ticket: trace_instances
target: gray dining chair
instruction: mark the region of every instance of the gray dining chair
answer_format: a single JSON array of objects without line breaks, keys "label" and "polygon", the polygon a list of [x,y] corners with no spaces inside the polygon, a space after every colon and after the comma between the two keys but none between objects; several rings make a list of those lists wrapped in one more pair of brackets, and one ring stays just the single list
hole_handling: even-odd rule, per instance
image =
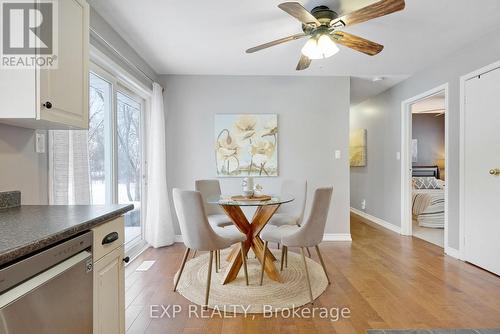
[{"label": "gray dining chair", "polygon": [[[307,189],[307,180],[299,180],[287,179],[283,181],[281,188],[281,196],[291,196],[295,199],[293,201],[284,205],[280,206],[276,213],[271,218],[268,223],[268,225],[275,226],[292,225],[296,225],[300,226],[302,222],[306,205]],[[310,258],[311,254],[307,247],[306,249]],[[280,245],[278,242],[278,250]]]},{"label": "gray dining chair", "polygon": [[276,213],[271,218],[268,223],[268,225],[278,226],[289,225],[301,225],[303,218],[306,204],[307,188],[307,180],[294,180],[288,179],[283,181],[281,188],[281,195],[286,196],[288,195],[294,197],[293,201],[284,205],[280,206]]},{"label": "gray dining chair", "polygon": [[187,260],[190,250],[205,251],[209,251],[209,260],[205,302],[205,307],[208,305],[211,277],[213,259],[215,251],[227,248],[236,243],[240,243],[240,251],[242,258],[246,283],[248,286],[248,275],[246,259],[244,252],[244,243],[246,236],[235,229],[227,229],[223,236],[216,233],[212,227],[208,222],[202,197],[200,193],[196,191],[183,190],[175,188],[173,191],[173,200],[183,239],[186,248],[179,271],[178,276],[174,284],[174,292],[179,282]]},{"label": "gray dining chair", "polygon": [[195,180],[195,190],[201,193],[203,199],[203,203],[209,222],[212,226],[223,227],[234,225],[230,219],[224,212],[220,206],[216,204],[208,204],[208,198],[214,197],[218,198],[221,194],[221,189],[220,184],[218,180],[210,179],[206,179],[202,180]]},{"label": "gray dining chair", "polygon": [[[301,226],[285,225],[280,227],[272,226],[266,226],[261,233],[261,237],[264,241],[264,250],[263,254],[265,254],[267,248],[268,242],[279,242],[283,245],[281,257],[281,270],[283,270],[283,262],[286,258],[289,247],[300,247],[308,286],[310,299],[312,305],[313,299],[311,284],[307,265],[304,250],[305,248],[314,246],[327,279],[330,285],[330,280],[318,245],[322,242],[333,190],[332,186],[325,188],[319,188],[315,190],[314,197],[309,217]],[[265,257],[263,257],[261,272],[260,283],[262,286],[263,278],[263,269],[265,265]]]},{"label": "gray dining chair", "polygon": [[[200,192],[202,196],[204,205],[208,220],[212,227],[216,230],[219,228],[225,228],[230,226],[234,226],[231,220],[224,212],[220,206],[216,204],[212,204],[208,203],[208,198],[219,198],[221,194],[221,189],[219,181],[214,179],[204,179],[200,180],[195,180],[195,190]],[[216,270],[220,270],[221,264],[221,260],[220,251],[216,251],[215,256]],[[193,258],[197,255],[195,250],[193,253]],[[221,232],[220,230],[217,232]]]}]

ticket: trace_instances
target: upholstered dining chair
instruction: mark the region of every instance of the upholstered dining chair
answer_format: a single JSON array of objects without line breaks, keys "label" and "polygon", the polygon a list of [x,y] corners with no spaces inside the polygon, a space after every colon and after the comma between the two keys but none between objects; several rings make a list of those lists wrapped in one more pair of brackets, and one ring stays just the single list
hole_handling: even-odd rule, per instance
[{"label": "upholstered dining chair", "polygon": [[[330,205],[333,189],[332,187],[316,188],[310,214],[308,218],[301,226],[285,225],[280,227],[270,226],[266,226],[261,233],[261,237],[264,241],[264,250],[263,254],[265,254],[268,242],[279,242],[283,245],[281,257],[281,271],[283,268],[283,262],[287,255],[288,247],[300,247],[308,286],[310,299],[312,305],[313,301],[312,289],[304,251],[304,248],[314,246],[328,282],[330,285],[330,280],[318,245],[322,242],[324,233],[325,226]],[[265,258],[263,256],[260,281],[261,286],[263,279],[263,269],[265,265]]]},{"label": "upholstered dining chair", "polygon": [[[285,179],[282,184],[281,189],[281,196],[291,195],[295,199],[291,202],[284,205],[280,206],[276,213],[272,216],[267,225],[275,226],[292,225],[296,225],[300,226],[302,222],[306,205],[307,189],[307,181],[303,180]],[[306,249],[310,258],[311,254],[307,247]],[[278,242],[278,249],[280,245]]]},{"label": "upholstered dining chair", "polygon": [[208,198],[213,197],[219,197],[221,194],[221,189],[220,184],[218,180],[210,179],[203,180],[195,180],[195,190],[201,193],[203,199],[203,203],[209,222],[212,226],[223,227],[234,225],[230,219],[218,205],[214,204],[209,204],[207,201]]},{"label": "upholstered dining chair", "polygon": [[292,225],[301,225],[303,218],[306,204],[307,188],[307,180],[297,180],[287,179],[283,181],[281,188],[281,195],[291,195],[294,199],[293,201],[284,205],[280,206],[276,213],[271,218],[267,224],[275,226]]},{"label": "upholstered dining chair", "polygon": [[[224,213],[221,207],[215,204],[209,204],[207,200],[211,197],[220,197],[221,193],[221,189],[219,181],[214,179],[204,179],[200,180],[195,180],[195,190],[200,192],[203,199],[203,202],[207,216],[209,222],[216,232],[218,228],[224,228],[229,226],[233,226],[233,224],[229,217]],[[220,251],[216,251],[215,256],[216,270],[219,270],[221,266],[221,262]],[[197,255],[195,250],[193,253],[193,258]]]},{"label": "upholstered dining chair", "polygon": [[173,191],[173,200],[186,250],[183,257],[178,276],[174,284],[174,292],[179,282],[187,260],[190,250],[209,251],[209,262],[205,302],[205,306],[208,305],[213,258],[216,251],[227,248],[236,243],[240,243],[240,251],[242,258],[246,283],[248,286],[248,274],[246,261],[246,257],[244,253],[244,243],[246,236],[235,229],[227,229],[223,236],[217,234],[209,223],[206,215],[203,200],[201,194],[196,191],[183,190],[175,188]]}]

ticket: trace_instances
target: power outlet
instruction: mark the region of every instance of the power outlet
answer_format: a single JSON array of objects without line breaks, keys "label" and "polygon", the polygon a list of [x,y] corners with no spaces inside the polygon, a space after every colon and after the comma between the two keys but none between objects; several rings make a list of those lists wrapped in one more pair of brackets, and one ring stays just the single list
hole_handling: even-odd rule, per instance
[{"label": "power outlet", "polygon": [[361,209],[364,210],[366,209],[366,201],[364,198],[361,202]]}]

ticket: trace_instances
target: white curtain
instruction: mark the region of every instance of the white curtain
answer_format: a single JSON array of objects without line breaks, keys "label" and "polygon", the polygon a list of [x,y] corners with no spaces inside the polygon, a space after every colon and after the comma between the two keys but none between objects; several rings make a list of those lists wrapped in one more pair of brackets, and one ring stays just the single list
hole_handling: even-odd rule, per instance
[{"label": "white curtain", "polygon": [[49,145],[48,149],[49,165],[49,205],[67,205],[90,204],[90,191],[89,164],[87,142],[87,130],[48,130]]},{"label": "white curtain", "polygon": [[158,83],[153,83],[153,90],[151,108],[146,130],[148,154],[147,173],[146,218],[145,233],[145,238],[148,243],[155,248],[170,245],[174,243],[174,233],[170,209],[166,172],[166,113],[163,103],[162,87]]}]

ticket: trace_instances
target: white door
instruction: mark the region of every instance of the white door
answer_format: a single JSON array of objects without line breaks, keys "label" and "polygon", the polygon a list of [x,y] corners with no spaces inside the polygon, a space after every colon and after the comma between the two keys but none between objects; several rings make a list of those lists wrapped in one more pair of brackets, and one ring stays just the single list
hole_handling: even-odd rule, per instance
[{"label": "white door", "polygon": [[464,206],[465,238],[465,260],[496,274],[500,275],[500,174],[496,175],[495,169],[500,169],[500,122],[500,68],[468,80],[465,84],[465,111],[464,124],[465,128],[464,153]]}]

